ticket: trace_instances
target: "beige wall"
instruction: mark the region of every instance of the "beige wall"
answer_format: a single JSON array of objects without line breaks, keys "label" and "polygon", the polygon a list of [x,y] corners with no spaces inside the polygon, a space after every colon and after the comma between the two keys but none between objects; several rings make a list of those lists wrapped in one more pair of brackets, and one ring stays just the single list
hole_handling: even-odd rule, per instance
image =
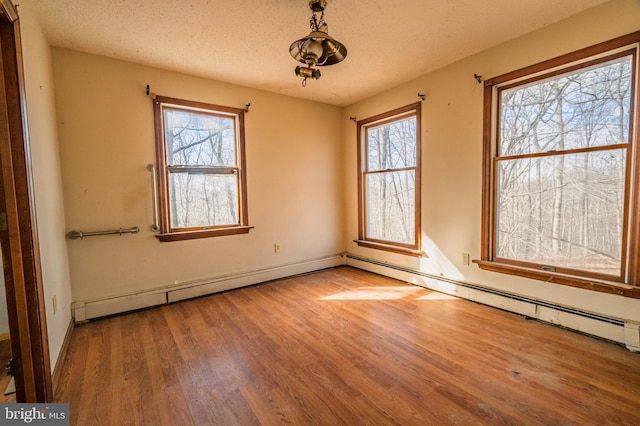
[{"label": "beige wall", "polygon": [[478,284],[546,301],[621,318],[640,321],[640,301],[626,298],[483,271],[474,265],[462,265],[462,253],[469,253],[476,259],[480,257],[482,130],[483,85],[473,80],[474,73],[490,78],[531,64],[622,35],[640,30],[640,2],[636,0],[615,0],[566,20],[463,60],[347,108],[345,115],[362,119],[417,101],[418,91],[426,94],[422,112],[422,177],[422,214],[424,247],[430,258],[420,260],[359,247],[352,240],[357,237],[356,126],[353,122],[344,123],[343,139],[346,176],[345,182],[346,230],[344,242],[348,252],[361,256],[418,269],[433,274]]},{"label": "beige wall", "polygon": [[[92,237],[68,242],[72,288],[75,302],[133,293],[190,281],[298,262],[338,254],[342,251],[341,167],[336,160],[341,156],[339,120],[341,108],[329,106],[64,49],[54,48],[53,56],[65,210],[67,229],[93,231],[139,226],[142,231],[135,235]],[[150,175],[145,166],[155,162],[152,104],[144,89],[148,83],[156,94],[235,107],[251,103],[250,112],[245,116],[248,177],[249,224],[255,226],[249,234],[185,241],[160,243],[150,230],[152,219]],[[280,243],[281,253],[274,253],[273,243]]]},{"label": "beige wall", "polygon": [[[40,250],[51,364],[55,366],[66,332],[71,320],[71,294],[67,250],[65,238],[64,211],[57,136],[53,81],[50,48],[35,17],[28,1],[21,2],[19,9],[27,107],[29,140],[30,140],[37,227]],[[54,296],[57,300],[57,310],[53,305]]]}]

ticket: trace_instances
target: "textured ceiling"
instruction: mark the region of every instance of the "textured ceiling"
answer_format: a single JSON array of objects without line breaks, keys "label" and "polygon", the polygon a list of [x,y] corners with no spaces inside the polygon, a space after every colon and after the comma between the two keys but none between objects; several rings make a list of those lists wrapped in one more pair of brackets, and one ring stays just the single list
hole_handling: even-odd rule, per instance
[{"label": "textured ceiling", "polygon": [[348,56],[344,62],[323,69],[320,80],[310,80],[304,89],[293,71],[298,64],[288,53],[290,43],[309,33],[310,11],[306,0],[30,0],[48,39],[52,45],[106,56],[231,83],[341,106],[348,105],[483,50],[555,22],[601,3],[606,0],[537,0],[533,1],[483,0],[327,0],[325,19],[329,26],[329,34],[347,46]]}]

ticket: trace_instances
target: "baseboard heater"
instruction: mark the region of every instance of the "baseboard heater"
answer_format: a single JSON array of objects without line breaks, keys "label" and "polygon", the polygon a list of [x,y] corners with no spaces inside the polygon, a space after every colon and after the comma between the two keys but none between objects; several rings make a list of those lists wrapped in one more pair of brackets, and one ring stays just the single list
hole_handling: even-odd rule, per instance
[{"label": "baseboard heater", "polygon": [[90,320],[193,298],[269,281],[343,265],[346,261],[342,253],[330,256],[304,260],[295,262],[211,277],[203,279],[131,293],[111,297],[73,302],[72,307],[73,320],[77,324]]},{"label": "baseboard heater", "polygon": [[640,352],[640,324],[633,322],[583,311],[576,309],[502,291],[470,283],[458,281],[413,269],[346,253],[347,264],[354,267],[409,282],[436,291],[498,308],[557,325],[624,345],[631,351]]}]

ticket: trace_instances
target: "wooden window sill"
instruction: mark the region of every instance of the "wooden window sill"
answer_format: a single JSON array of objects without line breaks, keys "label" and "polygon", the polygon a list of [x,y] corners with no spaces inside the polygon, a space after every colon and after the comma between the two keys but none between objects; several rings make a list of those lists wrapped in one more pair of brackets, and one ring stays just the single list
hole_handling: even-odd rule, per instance
[{"label": "wooden window sill", "polygon": [[589,278],[570,275],[549,271],[534,269],[520,266],[488,261],[474,259],[472,262],[477,264],[480,268],[484,270],[518,276],[558,284],[595,291],[623,296],[631,298],[640,299],[640,287],[627,284],[611,282]]},{"label": "wooden window sill", "polygon": [[399,254],[407,255],[415,257],[428,257],[424,251],[395,245],[376,242],[369,241],[365,240],[353,240],[360,246],[375,249],[387,251]]},{"label": "wooden window sill", "polygon": [[156,237],[162,242],[180,241],[184,240],[206,238],[250,233],[249,232],[254,226],[238,226],[234,227],[190,231],[165,233],[156,235]]}]

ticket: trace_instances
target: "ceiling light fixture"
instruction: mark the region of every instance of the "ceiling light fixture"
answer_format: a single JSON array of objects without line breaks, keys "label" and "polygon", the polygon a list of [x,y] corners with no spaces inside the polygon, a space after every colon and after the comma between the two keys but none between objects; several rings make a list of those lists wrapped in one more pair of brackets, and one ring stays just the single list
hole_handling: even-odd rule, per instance
[{"label": "ceiling light fixture", "polygon": [[309,0],[309,6],[312,11],[312,16],[310,20],[311,33],[305,37],[292,43],[289,50],[292,57],[307,66],[297,66],[295,70],[296,75],[303,78],[302,87],[306,86],[307,78],[319,79],[321,75],[320,70],[313,67],[327,66],[338,63],[345,59],[347,55],[347,48],[342,44],[328,35],[328,26],[324,20],[324,11],[326,7],[326,0]]}]

